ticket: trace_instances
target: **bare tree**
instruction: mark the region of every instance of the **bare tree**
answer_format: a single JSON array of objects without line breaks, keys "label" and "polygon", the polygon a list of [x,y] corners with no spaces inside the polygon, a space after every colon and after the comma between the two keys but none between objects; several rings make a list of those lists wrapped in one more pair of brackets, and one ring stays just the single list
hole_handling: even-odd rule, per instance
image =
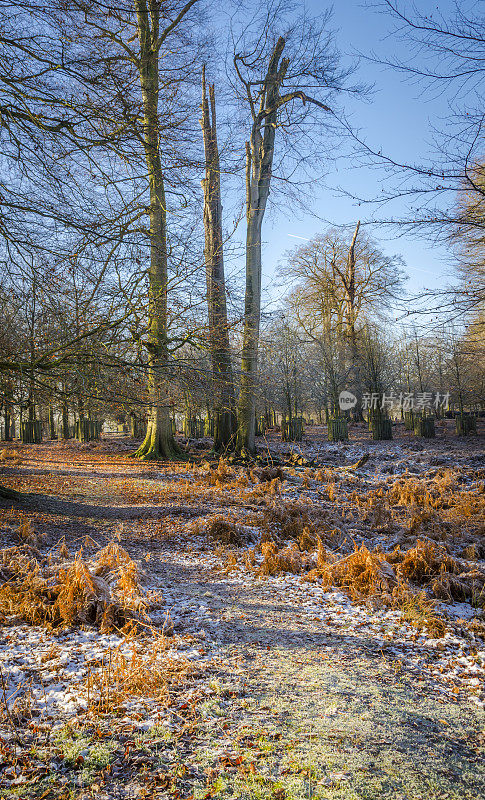
[{"label": "bare tree", "polygon": [[[288,299],[290,307],[302,326],[309,334],[320,338],[330,331],[333,337],[341,341],[340,352],[349,360],[345,371],[353,390],[360,402],[362,391],[360,348],[359,341],[366,323],[372,320],[382,320],[402,291],[404,277],[401,267],[402,262],[399,256],[388,256],[383,253],[377,242],[361,230],[359,221],[351,237],[336,229],[332,229],[290,252],[282,274],[295,282]],[[361,417],[359,402],[354,413]]]},{"label": "bare tree", "polygon": [[[334,50],[331,37],[325,28],[330,15],[325,15],[314,25],[305,19],[293,22],[285,35],[277,35],[276,28],[284,25],[283,8],[271,6],[266,17],[263,28],[252,41],[241,41],[241,51],[235,52],[234,65],[239,83],[241,100],[245,100],[250,112],[250,133],[246,146],[246,284],[240,391],[238,409],[237,448],[239,452],[251,454],[255,448],[255,404],[257,381],[258,346],[261,306],[261,279],[262,273],[261,250],[262,226],[272,183],[276,139],[292,129],[300,132],[300,139],[305,139],[302,131],[313,107],[330,114],[329,97],[333,91],[341,89],[345,76],[338,68],[338,57]],[[299,151],[298,142],[293,141],[293,151]]]},{"label": "bare tree", "polygon": [[[360,163],[381,167],[385,174],[376,196],[357,196],[351,190],[350,194],[362,204],[373,204],[378,210],[378,222],[396,227],[399,233],[410,230],[432,239],[455,243],[466,232],[467,237],[483,240],[484,220],[483,210],[484,202],[483,160],[484,124],[485,25],[482,10],[461,0],[447,6],[437,5],[432,9],[420,10],[419,6],[399,0],[384,0],[373,4],[379,13],[385,12],[395,26],[387,40],[404,46],[404,56],[374,54],[365,56],[397,72],[419,87],[420,98],[444,96],[447,100],[447,112],[443,119],[430,121],[430,136],[434,144],[428,155],[418,155],[415,161],[404,160],[385,143],[371,143],[347,127],[356,142]],[[441,326],[444,320],[461,322],[485,300],[483,273],[480,282],[472,287],[457,283],[426,291],[409,300],[414,302],[410,313],[429,313],[431,308]],[[397,198],[404,198],[408,212],[394,214],[389,209]],[[468,214],[462,202],[465,195]],[[404,313],[410,314],[409,302]]]},{"label": "bare tree", "polygon": [[150,258],[149,281],[149,329],[147,342],[149,369],[148,375],[151,405],[151,413],[146,438],[136,454],[143,459],[164,457],[171,458],[179,451],[172,432],[168,391],[163,376],[167,371],[168,353],[167,309],[168,271],[167,232],[165,181],[159,146],[159,57],[161,47],[197,0],[190,0],[179,8],[171,21],[160,31],[161,5],[155,0],[134,0],[137,23],[137,32],[140,48],[139,54],[134,57],[139,76],[143,101],[143,143],[150,184]]},{"label": "bare tree", "polygon": [[202,80],[202,117],[200,121],[203,133],[205,156],[205,177],[202,181],[204,196],[205,264],[206,272],[211,365],[212,371],[214,414],[214,449],[225,449],[232,441],[236,427],[234,386],[229,339],[223,252],[222,204],[221,197],[220,165],[217,135],[215,94],[214,85],[209,85],[209,99],[207,95],[204,66]]},{"label": "bare tree", "polygon": [[457,209],[457,225],[452,234],[451,239],[457,259],[460,282],[455,288],[454,305],[454,314],[474,325],[477,333],[481,331],[483,338],[485,306],[485,163],[477,163],[473,173],[473,182],[478,189],[467,187],[459,194]]}]

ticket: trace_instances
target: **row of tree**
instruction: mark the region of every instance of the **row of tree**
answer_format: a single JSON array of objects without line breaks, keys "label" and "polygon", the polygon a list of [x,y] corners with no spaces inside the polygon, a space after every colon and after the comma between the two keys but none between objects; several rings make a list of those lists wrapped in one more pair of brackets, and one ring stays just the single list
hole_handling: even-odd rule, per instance
[{"label": "row of tree", "polygon": [[[7,296],[14,283],[38,304],[44,294],[55,320],[51,338],[41,342],[32,332],[34,308],[29,321],[31,348],[25,359],[15,354],[4,362],[4,370],[30,375],[31,387],[41,374],[57,385],[53,371],[61,364],[75,366],[75,382],[82,385],[86,367],[99,362],[95,348],[103,347],[116,362],[120,356],[133,369],[133,341],[140,343],[138,359],[147,376],[150,410],[147,436],[137,454],[143,458],[171,457],[178,452],[170,424],[170,383],[176,369],[174,354],[201,331],[189,294],[198,286],[200,267],[205,262],[217,445],[234,444],[241,453],[254,450],[254,418],[261,297],[261,230],[273,176],[275,146],[314,121],[313,109],[328,115],[332,96],[343,90],[345,78],[327,28],[328,13],[315,20],[297,17],[292,9],[271,2],[250,24],[235,21],[231,71],[232,103],[245,134],[241,141],[246,185],[246,286],[238,411],[231,381],[225,293],[220,165],[216,126],[214,85],[207,94],[204,75],[201,119],[205,159],[200,158],[194,132],[204,60],[209,60],[214,74],[220,69],[221,56],[214,57],[201,1],[121,0],[114,9],[100,2],[71,1],[62,4],[29,2],[3,7],[1,42],[5,66],[3,124],[6,163],[14,178],[3,200]],[[203,167],[205,245],[203,257],[197,244],[199,199],[195,183]],[[302,148],[290,146],[286,160],[290,171]],[[131,342],[124,338],[124,321],[129,320]],[[240,160],[236,154],[229,165],[236,173]],[[62,307],[65,296],[73,316]],[[319,122],[317,139],[327,127]],[[304,150],[311,138],[303,132]]]},{"label": "row of tree", "polygon": [[[333,229],[289,253],[280,275],[290,287],[277,312],[263,314],[255,398],[255,420],[264,417],[265,425],[283,417],[290,420],[303,414],[318,421],[340,415],[340,393],[352,391],[358,401],[351,414],[360,420],[371,398],[394,416],[426,401],[427,410],[442,416],[451,407],[458,411],[479,410],[484,406],[485,364],[479,325],[471,324],[464,331],[449,326],[429,332],[399,327],[389,319],[393,301],[399,300],[403,280],[399,259],[384,256],[377,243],[358,226],[347,236]],[[52,433],[52,418],[62,424],[62,435],[68,435],[74,419],[110,417],[121,422],[129,420],[133,434],[139,437],[147,428],[151,403],[150,388],[145,381],[151,370],[145,350],[130,340],[130,320],[116,328],[116,336],[91,335],[84,346],[77,345],[75,365],[64,361],[40,376],[34,368],[23,375],[11,375],[3,382],[6,431],[14,408],[32,421],[39,413]],[[166,382],[168,397],[165,407],[172,429],[176,411],[188,420],[206,418],[218,449],[225,447],[220,427],[234,431],[235,401],[242,381],[239,367],[245,323],[225,307],[221,322],[205,323],[201,318],[199,333],[177,349],[170,362],[173,375]],[[48,306],[27,305],[30,324],[11,331],[11,352],[32,350],[34,360],[38,341],[42,345],[54,329]],[[209,299],[221,289],[211,272],[207,275],[216,285],[207,289]],[[217,314],[222,306],[215,302]]]}]

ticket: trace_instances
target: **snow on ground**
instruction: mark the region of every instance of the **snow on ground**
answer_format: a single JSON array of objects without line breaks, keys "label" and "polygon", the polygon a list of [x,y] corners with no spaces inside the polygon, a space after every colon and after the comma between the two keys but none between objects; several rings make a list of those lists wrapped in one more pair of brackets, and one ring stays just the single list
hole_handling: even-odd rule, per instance
[{"label": "snow on ground", "polygon": [[[472,619],[477,612],[467,603],[442,605],[443,609],[453,614],[455,622],[442,638],[434,640],[402,619],[402,611],[374,609],[354,603],[338,589],[327,591],[294,575],[260,578],[239,566],[227,576],[217,572],[216,582],[237,595],[238,589],[256,589],[276,604],[280,603],[298,610],[298,617],[318,622],[321,632],[329,634],[329,641],[338,634],[341,647],[355,639],[366,639],[373,652],[376,648],[392,658],[398,670],[404,663],[417,677],[430,681],[435,692],[449,698],[465,699],[480,707],[485,707],[485,645],[470,632],[460,631],[459,619]],[[4,683],[4,691],[10,706],[20,697],[28,698],[31,708],[42,714],[77,714],[87,708],[86,680],[88,673],[108,657],[110,651],[118,650],[129,658],[132,643],[116,635],[101,634],[96,630],[75,630],[57,633],[22,624],[3,627],[0,642],[0,662]],[[166,655],[172,658],[185,658],[202,665],[220,654],[221,626],[229,610],[222,605],[214,606],[212,592],[196,597],[186,592],[182,586],[152,583],[150,587],[164,594],[164,605],[155,615],[160,620],[170,617],[176,631]],[[170,563],[204,572],[221,568],[221,559],[195,549],[189,553],[170,552]],[[189,642],[182,635],[188,633]]]},{"label": "snow on ground", "polygon": [[[356,637],[368,639],[373,648],[381,648],[399,660],[413,667],[416,674],[420,672],[435,681],[436,690],[451,698],[459,694],[480,707],[485,707],[485,646],[483,640],[470,636],[464,636],[459,633],[459,626],[455,626],[455,632],[447,631],[441,639],[430,639],[425,629],[418,633],[415,627],[402,620],[402,612],[393,610],[372,610],[366,606],[355,604],[347,596],[337,589],[326,591],[296,575],[257,578],[250,572],[239,567],[228,577],[220,579],[235,588],[240,587],[248,589],[258,585],[274,603],[288,604],[297,609],[302,616],[320,620],[322,630],[332,634],[339,633],[349,641]],[[219,610],[211,611],[208,605],[185,601],[179,608],[181,617],[191,612],[196,620],[203,621],[205,629],[216,638],[221,618]],[[471,619],[478,614],[467,602],[450,606],[460,619]],[[193,566],[193,556],[180,556],[179,560],[181,564]],[[205,556],[205,563],[217,568],[217,558]],[[178,618],[176,602],[169,610],[173,620]]]}]

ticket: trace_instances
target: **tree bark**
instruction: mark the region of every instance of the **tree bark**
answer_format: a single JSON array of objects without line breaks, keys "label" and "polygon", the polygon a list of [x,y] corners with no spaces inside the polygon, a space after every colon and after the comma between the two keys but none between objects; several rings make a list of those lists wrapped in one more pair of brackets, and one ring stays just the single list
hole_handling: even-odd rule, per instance
[{"label": "tree bark", "polygon": [[[163,458],[170,459],[181,453],[172,433],[168,387],[166,379],[168,368],[167,293],[168,289],[168,267],[165,186],[159,148],[158,104],[159,100],[159,57],[160,39],[159,35],[160,5],[150,1],[148,10],[146,0],[135,0],[138,36],[140,44],[140,54],[138,66],[143,102],[144,152],[149,175],[150,197],[149,223],[150,229],[150,247],[148,329],[148,388],[151,408],[146,437],[135,455],[143,460]],[[186,6],[187,11],[192,3]]]},{"label": "tree bark", "polygon": [[202,85],[202,117],[200,121],[203,133],[205,156],[205,177],[202,181],[204,196],[205,264],[206,272],[210,349],[214,403],[214,449],[219,450],[227,448],[233,439],[236,425],[234,388],[228,329],[223,253],[222,211],[219,156],[217,139],[216,116],[214,85],[209,85],[209,100],[207,96],[205,77],[205,68],[203,68]]},{"label": "tree bark", "polygon": [[67,396],[64,388],[63,392],[62,407],[62,438],[65,440],[69,439],[69,409],[68,405]]},{"label": "tree bark", "polygon": [[57,439],[55,425],[54,410],[52,406],[53,405],[49,405],[48,413],[49,419],[49,438],[52,440]]},{"label": "tree bark", "polygon": [[9,380],[6,385],[5,391],[4,414],[5,436],[5,441],[11,441],[12,439],[11,425],[12,421],[13,392],[12,383]]},{"label": "tree bark", "polygon": [[241,368],[241,382],[238,409],[237,449],[242,452],[253,453],[255,449],[255,409],[257,382],[259,329],[260,325],[261,289],[261,231],[262,215],[251,210],[247,226],[246,249],[246,281],[244,326]]},{"label": "tree bark", "polygon": [[11,419],[10,414],[10,409],[7,403],[5,403],[4,412],[4,421],[5,431],[4,435],[5,441],[11,441],[11,433],[10,428],[11,424],[10,419]]},{"label": "tree bark", "polygon": [[[246,144],[246,208],[247,224],[246,247],[246,286],[240,393],[238,408],[238,426],[236,448],[242,454],[253,454],[255,449],[255,409],[258,363],[258,349],[261,297],[261,230],[271,183],[275,141],[279,110],[296,100],[315,105],[326,111],[331,111],[328,106],[307,94],[303,89],[296,88],[282,94],[281,90],[289,65],[289,58],[281,58],[287,41],[283,37],[279,37],[271,53],[266,73],[262,78],[254,75],[245,80],[239,68],[247,63],[241,54],[234,55],[234,62],[238,77],[242,81],[251,111],[252,123],[250,140]],[[298,75],[308,83],[308,73],[304,70]]]},{"label": "tree bark", "polygon": [[359,359],[360,361],[356,326],[355,326],[357,314],[355,306],[356,294],[356,275],[355,270],[356,264],[355,251],[355,247],[360,227],[360,219],[355,229],[349,250],[347,264],[347,274],[344,283],[347,299],[347,330],[350,346],[354,390],[358,401],[353,413],[354,417],[357,421],[363,421],[362,407],[362,392]]},{"label": "tree bark", "polygon": [[246,280],[244,326],[241,371],[241,381],[238,410],[237,450],[243,454],[252,454],[255,450],[255,411],[258,364],[258,350],[261,304],[261,233],[263,220],[270,189],[278,109],[281,104],[279,91],[288,67],[288,59],[280,59],[285,46],[285,38],[279,37],[269,61],[269,65],[264,81],[265,88],[264,103],[258,113],[254,115],[250,141],[246,143],[246,208],[247,224],[246,247]]}]

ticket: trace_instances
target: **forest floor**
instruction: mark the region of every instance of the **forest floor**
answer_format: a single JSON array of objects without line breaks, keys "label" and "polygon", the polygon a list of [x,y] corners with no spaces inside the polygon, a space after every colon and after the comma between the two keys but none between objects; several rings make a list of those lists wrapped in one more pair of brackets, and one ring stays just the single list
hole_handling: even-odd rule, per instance
[{"label": "forest floor", "polygon": [[392,442],[371,442],[364,426],[353,426],[348,444],[328,444],[323,427],[309,428],[304,443],[284,446],[275,432],[258,441],[260,460],[252,467],[212,457],[208,442],[189,442],[188,460],[173,464],[141,463],[129,457],[136,443],[118,437],[90,443],[48,442],[38,445],[6,444],[0,456],[0,484],[24,493],[20,502],[0,501],[0,797],[24,800],[130,798],[296,800],[386,800],[470,800],[485,796],[485,455],[483,435],[459,440],[449,422],[441,422],[434,440],[417,439],[397,425]]}]

